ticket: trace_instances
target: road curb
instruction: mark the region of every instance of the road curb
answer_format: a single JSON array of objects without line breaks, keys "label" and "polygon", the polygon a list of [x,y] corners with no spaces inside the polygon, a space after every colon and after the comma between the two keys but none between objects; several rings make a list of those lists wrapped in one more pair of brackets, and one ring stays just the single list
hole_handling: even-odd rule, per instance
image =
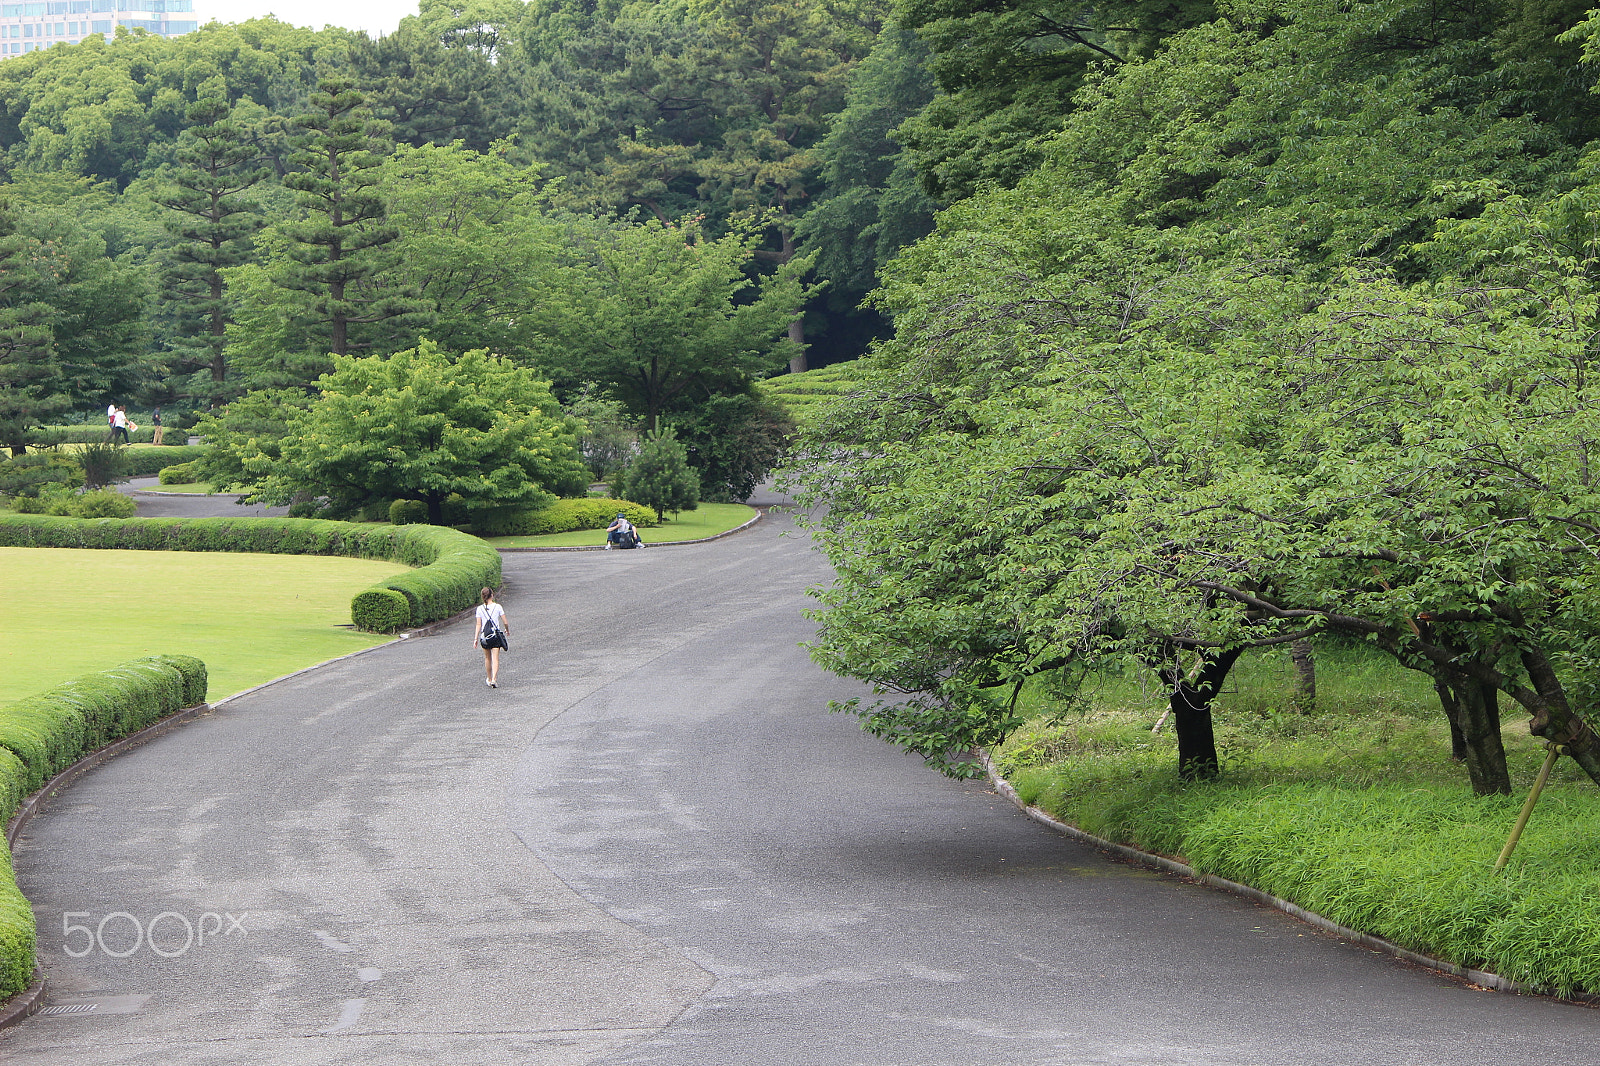
[{"label": "road curb", "polygon": [[1505,978],[1500,975],[1451,963],[1407,949],[1381,938],[1346,927],[1303,907],[1250,886],[1213,875],[1200,873],[1189,866],[1163,855],[1148,852],[1099,837],[1060,821],[1038,807],[1025,804],[1010,783],[1000,775],[988,753],[981,752],[980,761],[995,789],[1028,817],[1071,839],[1132,862],[1153,867],[1285,912],[1323,931],[1418,966],[1464,980],[1474,985],[1505,993],[1543,996],[1582,1006],[1600,1006],[1600,995],[1582,993],[1568,996]]},{"label": "road curb", "polygon": [[[764,513],[761,508],[756,508],[756,514],[741,525],[711,536],[692,540],[663,542],[644,545],[648,548],[682,546],[706,543],[728,537],[743,531],[758,523],[762,518]],[[496,549],[503,553],[591,552],[605,550],[605,545],[585,545],[581,546],[519,547],[501,547]]]}]

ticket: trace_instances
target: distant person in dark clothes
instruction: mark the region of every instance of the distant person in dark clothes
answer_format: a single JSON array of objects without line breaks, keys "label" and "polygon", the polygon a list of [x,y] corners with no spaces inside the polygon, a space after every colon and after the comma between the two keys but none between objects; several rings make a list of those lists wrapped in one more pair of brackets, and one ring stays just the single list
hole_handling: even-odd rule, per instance
[{"label": "distant person in dark clothes", "polygon": [[636,530],[623,514],[619,513],[613,521],[607,528],[607,542],[605,546],[607,550],[614,548],[634,548],[644,546]]},{"label": "distant person in dark clothes", "polygon": [[495,600],[493,590],[484,587],[480,592],[482,602],[475,611],[476,626],[474,633],[474,644],[483,650],[486,674],[485,682],[488,687],[496,688],[500,651],[508,648],[507,636],[508,630],[505,611]]},{"label": "distant person in dark clothes", "polygon": [[158,406],[153,409],[151,422],[153,429],[153,445],[161,445],[163,442],[163,434],[161,414],[161,408]]}]

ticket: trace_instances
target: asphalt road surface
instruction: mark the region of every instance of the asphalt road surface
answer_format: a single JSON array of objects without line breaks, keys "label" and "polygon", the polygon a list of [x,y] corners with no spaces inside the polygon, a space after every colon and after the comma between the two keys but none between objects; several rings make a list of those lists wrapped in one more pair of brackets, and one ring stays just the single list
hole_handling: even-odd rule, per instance
[{"label": "asphalt road surface", "polygon": [[827,578],[826,566],[782,515],[714,544],[638,551],[508,555],[506,593],[512,640],[498,690],[486,689],[468,625],[388,646],[261,690],[104,766],[49,803],[16,850],[19,879],[35,906],[52,1010],[0,1035],[0,1060],[44,1064],[661,1064],[665,1066],[1040,1066],[1044,1064],[1600,1064],[1600,1012],[1476,990],[1318,933],[1279,912],[1102,856],[1041,829],[979,783],[950,782],[875,740],[824,705],[861,692],[808,662],[804,589]]}]

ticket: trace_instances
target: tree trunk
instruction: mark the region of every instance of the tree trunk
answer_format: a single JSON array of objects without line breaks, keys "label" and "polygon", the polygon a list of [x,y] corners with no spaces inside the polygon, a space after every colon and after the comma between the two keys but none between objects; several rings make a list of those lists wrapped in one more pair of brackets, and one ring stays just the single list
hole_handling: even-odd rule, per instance
[{"label": "tree trunk", "polygon": [[798,349],[791,359],[789,365],[790,373],[802,373],[809,369],[804,344],[804,324],[802,315],[789,323],[788,333],[790,340],[797,345]]},{"label": "tree trunk", "polygon": [[430,525],[443,526],[442,505],[442,497],[430,495],[425,500],[428,510],[428,520]]},{"label": "tree trunk", "polygon": [[1600,784],[1600,739],[1582,718],[1573,713],[1553,668],[1540,650],[1527,650],[1522,653],[1522,660],[1539,699],[1529,724],[1530,733],[1555,743],[1576,761],[1596,784]]},{"label": "tree trunk", "polygon": [[1293,642],[1290,646],[1290,656],[1295,666],[1297,677],[1296,701],[1302,713],[1313,713],[1316,705],[1316,676],[1311,643],[1309,639],[1301,639]]},{"label": "tree trunk", "polygon": [[1511,784],[1500,730],[1501,726],[1498,703],[1498,689],[1473,677],[1435,677],[1435,685],[1451,727],[1453,756],[1466,765],[1474,792],[1479,795],[1510,794]]},{"label": "tree trunk", "polygon": [[1169,702],[1179,745],[1178,764],[1180,777],[1185,780],[1211,780],[1220,774],[1220,760],[1216,749],[1210,705],[1243,648],[1208,655],[1196,679],[1192,683],[1178,666],[1164,667],[1159,674],[1172,690]]},{"label": "tree trunk", "polygon": [[1451,738],[1451,757],[1454,762],[1466,763],[1466,741],[1460,725],[1461,713],[1457,705],[1455,693],[1450,686],[1441,676],[1434,675],[1434,686],[1449,725]]}]

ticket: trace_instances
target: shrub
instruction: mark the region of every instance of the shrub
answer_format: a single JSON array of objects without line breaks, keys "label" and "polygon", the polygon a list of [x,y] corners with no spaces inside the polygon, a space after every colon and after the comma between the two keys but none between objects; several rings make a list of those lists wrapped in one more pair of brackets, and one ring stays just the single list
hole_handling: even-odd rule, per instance
[{"label": "shrub", "polygon": [[28,988],[35,965],[36,929],[31,906],[16,885],[9,850],[0,845],[0,1000],[16,995]]},{"label": "shrub", "polygon": [[158,482],[162,485],[187,484],[196,482],[199,477],[194,460],[170,465],[165,467],[159,471]]},{"label": "shrub", "polygon": [[89,489],[97,489],[110,484],[125,472],[126,466],[123,456],[124,448],[108,443],[85,443],[72,454],[82,469],[84,474],[83,485]]},{"label": "shrub", "polygon": [[655,511],[643,505],[610,498],[564,499],[541,509],[500,514],[479,523],[479,531],[490,536],[514,535],[521,536],[606,528],[620,511],[636,526],[647,527],[657,525],[660,519]]},{"label": "shrub", "polygon": [[351,611],[353,623],[360,629],[375,632],[393,632],[407,627],[410,623],[411,613],[409,600],[399,592],[388,588],[377,587],[364,590],[356,595],[352,601]]},{"label": "shrub", "polygon": [[428,505],[422,500],[399,499],[390,504],[388,510],[388,519],[390,523],[397,526],[413,524],[426,524],[428,520]]},{"label": "shrub", "polygon": [[83,486],[82,468],[67,454],[55,451],[47,452],[34,452],[0,461],[0,496],[36,498],[51,485],[73,489]]},{"label": "shrub", "polygon": [[664,429],[646,440],[634,461],[621,476],[614,487],[619,496],[645,504],[661,514],[695,509],[699,503],[700,487],[698,476],[688,463],[686,449],[670,429]]},{"label": "shrub", "polygon": [[52,504],[47,513],[87,519],[104,518],[131,518],[137,513],[137,505],[133,499],[112,489],[102,489],[97,491],[64,498]]}]

